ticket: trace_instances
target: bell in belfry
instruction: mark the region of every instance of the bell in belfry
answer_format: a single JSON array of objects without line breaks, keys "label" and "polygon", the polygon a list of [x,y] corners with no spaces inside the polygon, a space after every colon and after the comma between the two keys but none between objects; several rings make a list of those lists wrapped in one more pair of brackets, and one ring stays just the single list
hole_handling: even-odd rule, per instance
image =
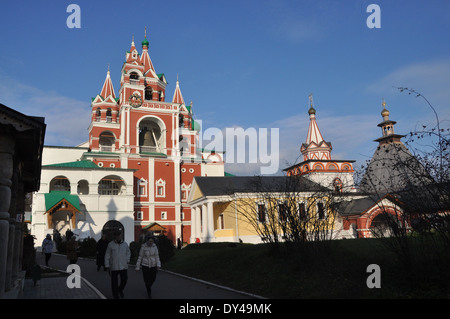
[{"label": "bell in belfry", "polygon": [[154,146],[154,143],[151,135],[151,131],[150,130],[146,130],[145,134],[144,132],[144,137],[143,146]]}]

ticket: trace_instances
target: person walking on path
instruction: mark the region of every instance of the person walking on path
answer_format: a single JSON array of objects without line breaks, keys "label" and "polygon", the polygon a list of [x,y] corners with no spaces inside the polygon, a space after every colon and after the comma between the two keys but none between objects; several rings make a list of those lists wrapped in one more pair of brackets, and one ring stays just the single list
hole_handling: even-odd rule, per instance
[{"label": "person walking on path", "polygon": [[78,246],[79,248],[78,243],[75,238],[73,235],[67,244],[66,248],[67,258],[70,262],[70,264],[76,264],[77,262],[78,255],[77,254]]},{"label": "person walking on path", "polygon": [[[105,255],[105,267],[108,271],[111,277],[111,282],[113,297],[118,300],[119,296],[124,299],[123,291],[127,283],[128,277],[127,270],[131,255],[130,250],[127,243],[122,239],[122,234],[119,230],[118,232],[114,233],[114,239],[108,244]],[[120,275],[120,284],[119,286],[118,279]]]},{"label": "person walking on path", "polygon": [[45,261],[47,267],[50,259],[53,249],[53,242],[50,234],[47,234],[45,239],[43,240],[42,245],[42,253],[45,254]]},{"label": "person walking on path", "polygon": [[151,288],[156,278],[157,271],[160,269],[161,265],[158,249],[154,242],[153,238],[149,237],[145,243],[141,247],[138,258],[136,264],[136,270],[139,271],[141,265],[142,266],[143,276],[144,281],[148,296],[150,300],[152,297],[151,292]]},{"label": "person walking on path", "polygon": [[97,243],[96,248],[97,253],[96,260],[97,270],[98,272],[103,265],[104,270],[106,270],[105,263],[105,255],[108,244],[108,240],[106,239],[106,235],[103,234],[101,238]]}]

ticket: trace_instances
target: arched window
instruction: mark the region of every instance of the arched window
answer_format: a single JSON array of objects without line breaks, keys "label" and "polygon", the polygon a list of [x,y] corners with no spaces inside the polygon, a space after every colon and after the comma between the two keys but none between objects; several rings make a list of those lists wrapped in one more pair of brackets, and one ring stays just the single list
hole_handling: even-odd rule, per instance
[{"label": "arched window", "polygon": [[338,193],[342,192],[343,185],[341,180],[339,178],[335,178],[333,182],[333,186],[336,193]]},{"label": "arched window", "polygon": [[112,113],[111,108],[108,108],[106,114],[106,122],[112,122]]},{"label": "arched window", "polygon": [[336,164],[332,163],[330,163],[327,168],[327,170],[329,170],[334,171],[339,169],[337,167]]},{"label": "arched window", "polygon": [[101,110],[102,109],[98,108],[96,110],[96,120],[98,123],[101,119]]},{"label": "arched window", "polygon": [[111,152],[115,151],[115,138],[113,134],[111,132],[105,131],[106,132],[102,132],[99,137],[99,147],[100,151],[105,152]]},{"label": "arched window", "polygon": [[165,186],[166,182],[164,180],[160,179],[156,181],[156,192],[155,196],[158,197],[165,197]]},{"label": "arched window", "polygon": [[71,189],[69,180],[64,176],[58,176],[54,178],[53,178],[50,183],[50,192],[53,191],[70,191]]},{"label": "arched window", "polygon": [[317,164],[314,165],[313,170],[323,170],[324,168],[322,164],[317,163]]},{"label": "arched window", "polygon": [[123,180],[123,179],[118,176],[112,175],[111,175],[104,177],[99,183],[98,190],[98,194],[101,195],[117,195],[121,194],[125,192],[126,186]]},{"label": "arched window", "polygon": [[147,196],[148,182],[143,178],[142,178],[137,181],[137,197],[145,197]]},{"label": "arched window", "polygon": [[130,84],[139,84],[139,76],[137,72],[131,72],[130,75]]},{"label": "arched window", "polygon": [[351,166],[348,164],[343,164],[342,166],[342,170],[345,171],[351,171]]},{"label": "arched window", "polygon": [[89,194],[89,183],[85,180],[81,180],[78,182],[77,189],[77,193],[80,195],[85,195]]}]

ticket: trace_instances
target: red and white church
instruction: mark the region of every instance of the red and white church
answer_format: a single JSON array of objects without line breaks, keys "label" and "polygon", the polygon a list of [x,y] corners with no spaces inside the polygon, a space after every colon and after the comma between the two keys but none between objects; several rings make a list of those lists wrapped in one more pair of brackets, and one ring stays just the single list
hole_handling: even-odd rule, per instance
[{"label": "red and white church", "polygon": [[179,241],[189,243],[195,240],[191,235],[191,209],[186,203],[194,176],[224,176],[223,154],[216,151],[206,151],[198,148],[200,127],[193,117],[192,102],[186,106],[177,78],[172,99],[167,98],[168,81],[163,73],[157,73],[149,54],[149,42],[146,37],[142,42],[142,51],[138,52],[133,39],[120,73],[120,87],[116,95],[109,69],[100,92],[91,101],[92,113],[88,141],[76,147],[45,146],[43,154],[40,191],[34,194],[31,217],[31,229],[39,244],[46,235],[56,229],[63,235],[70,228],[79,238],[90,237],[99,239],[102,232],[108,233],[116,229],[122,229],[126,242],[137,241],[145,232],[164,233],[174,242]]}]

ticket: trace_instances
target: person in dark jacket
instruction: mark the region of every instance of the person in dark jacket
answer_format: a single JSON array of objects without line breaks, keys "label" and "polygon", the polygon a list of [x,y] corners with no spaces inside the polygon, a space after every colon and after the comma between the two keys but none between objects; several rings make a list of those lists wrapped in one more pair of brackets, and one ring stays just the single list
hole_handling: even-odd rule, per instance
[{"label": "person in dark jacket", "polygon": [[78,243],[73,235],[70,240],[67,244],[66,251],[67,249],[67,258],[70,262],[70,264],[75,264],[77,263],[78,253],[77,254],[78,247]]},{"label": "person in dark jacket", "polygon": [[97,243],[96,248],[97,254],[96,258],[97,270],[98,272],[103,265],[104,270],[106,271],[105,265],[104,260],[105,262],[105,255],[108,244],[109,243],[107,239],[106,240],[106,235],[103,234],[101,238]]}]

